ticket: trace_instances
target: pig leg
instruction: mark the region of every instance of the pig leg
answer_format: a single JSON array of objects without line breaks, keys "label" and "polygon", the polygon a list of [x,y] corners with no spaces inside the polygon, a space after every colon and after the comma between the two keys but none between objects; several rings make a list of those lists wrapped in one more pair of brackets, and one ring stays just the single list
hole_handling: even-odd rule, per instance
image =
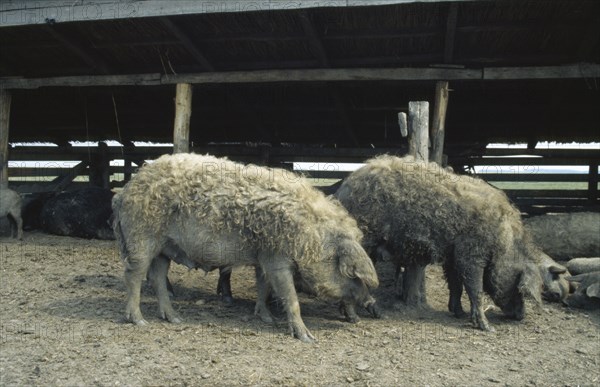
[{"label": "pig leg", "polygon": [[151,266],[148,274],[158,299],[159,311],[159,316],[173,323],[179,323],[182,321],[173,308],[169,296],[167,275],[171,260],[160,253],[152,262]]},{"label": "pig leg", "polygon": [[152,242],[148,241],[137,241],[136,245],[137,249],[130,249],[130,251],[135,251],[135,253],[130,255],[125,258],[125,280],[127,292],[126,319],[140,326],[147,325],[147,321],[144,319],[140,309],[140,294],[142,281],[146,276],[153,257],[157,255],[158,251],[152,251]]},{"label": "pig leg", "polygon": [[263,322],[268,323],[273,323],[273,318],[267,306],[267,303],[270,291],[269,290],[269,285],[266,280],[265,276],[261,268],[257,266],[255,269],[256,280],[257,294],[257,300],[254,314],[260,318]]},{"label": "pig leg", "polygon": [[315,338],[305,326],[300,314],[300,308],[298,299],[294,284],[292,267],[290,263],[282,262],[286,258],[280,257],[266,257],[262,260],[263,269],[267,276],[268,281],[277,296],[283,299],[288,321],[293,336],[304,342],[314,342]]},{"label": "pig leg", "polygon": [[10,222],[11,226],[11,237],[12,237],[16,236],[18,240],[22,240],[23,226],[23,222],[20,213],[14,210],[11,210],[8,215],[9,215],[8,218]]},{"label": "pig leg", "polygon": [[402,299],[403,297],[404,277],[405,269],[398,263],[396,264],[395,279],[395,288],[398,299]]},{"label": "pig leg", "polygon": [[483,278],[484,270],[482,267],[474,266],[475,267],[463,268],[459,268],[459,271],[463,273],[464,283],[465,289],[469,298],[471,306],[471,320],[475,326],[485,331],[495,332],[494,328],[490,326],[485,314],[483,307]]},{"label": "pig leg", "polygon": [[449,300],[448,307],[449,311],[457,317],[463,317],[465,313],[462,307],[461,300],[462,295],[463,291],[463,282],[459,274],[456,270],[454,266],[454,262],[446,262],[444,265],[444,271],[448,286],[449,292]]},{"label": "pig leg", "polygon": [[408,306],[424,307],[422,291],[424,282],[425,268],[426,266],[415,263],[411,263],[406,268],[404,273],[403,286],[402,299]]},{"label": "pig leg", "polygon": [[217,288],[217,294],[222,296],[222,299],[225,304],[232,304],[233,302],[230,279],[231,277],[231,268],[229,267],[226,268],[222,267],[219,270],[219,276]]},{"label": "pig leg", "polygon": [[352,323],[357,323],[361,320],[360,319],[356,311],[355,306],[353,302],[341,302],[340,305],[340,312],[344,315],[347,322]]}]

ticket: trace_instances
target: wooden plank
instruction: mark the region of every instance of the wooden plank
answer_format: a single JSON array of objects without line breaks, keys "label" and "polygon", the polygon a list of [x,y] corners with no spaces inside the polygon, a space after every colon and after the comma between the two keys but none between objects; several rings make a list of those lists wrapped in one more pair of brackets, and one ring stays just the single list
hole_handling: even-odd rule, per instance
[{"label": "wooden plank", "polygon": [[[585,206],[590,205],[586,198],[548,198],[539,197],[535,198],[523,198],[511,199],[519,206],[531,205],[546,206]],[[591,204],[594,205],[599,205],[597,204]]]},{"label": "wooden plank", "polygon": [[444,63],[453,63],[456,31],[458,16],[458,3],[450,3],[448,13],[446,25],[446,29],[444,51]]},{"label": "wooden plank", "polygon": [[264,70],[177,74],[177,75],[144,74],[79,76],[41,78],[8,78],[0,79],[0,88],[11,89],[33,89],[41,87],[62,86],[145,86],[175,84],[179,83],[206,84],[296,82],[347,82],[398,81],[421,80],[425,81],[482,80],[587,78],[600,77],[600,64],[580,64],[576,65],[533,67],[466,69],[428,68],[350,68]]},{"label": "wooden plank", "polygon": [[224,0],[199,1],[195,0],[133,0],[125,1],[103,0],[91,2],[87,1],[47,1],[33,0],[13,0],[8,2],[4,1],[0,2],[0,27],[37,24],[43,24],[50,20],[55,23],[102,20],[179,15],[220,13],[233,12],[249,12],[314,8],[325,7],[353,7],[404,4],[419,2],[471,1],[473,0],[301,0],[297,1],[265,0],[256,1]]},{"label": "wooden plank", "polygon": [[[62,175],[57,177],[53,181],[48,184],[48,191],[61,191],[65,189],[72,184],[74,179],[85,172],[88,166],[88,162],[82,161],[67,171]],[[33,182],[27,182],[30,184]],[[36,184],[39,182],[35,182]]]},{"label": "wooden plank", "polygon": [[60,31],[60,27],[53,24],[47,24],[44,29],[55,39],[86,63],[90,68],[95,69],[104,74],[108,74],[110,72],[107,63],[88,47],[84,45],[72,37]]},{"label": "wooden plank", "polygon": [[302,174],[307,177],[317,179],[342,179],[348,176],[351,173],[348,171],[337,171],[333,170],[329,171],[325,170],[321,170],[317,171],[295,171]]},{"label": "wooden plank", "polygon": [[175,109],[174,129],[173,140],[173,153],[185,153],[189,152],[189,142],[190,122],[192,111],[192,85],[188,84],[179,84],[176,86]]},{"label": "wooden plank", "polygon": [[556,66],[530,67],[507,67],[483,68],[483,80],[502,80],[533,79],[555,79],[578,78],[596,78],[600,77],[600,65],[588,63],[581,63],[572,65]]},{"label": "wooden plank", "polygon": [[484,156],[497,156],[520,155],[531,155],[547,157],[552,157],[567,158],[572,157],[579,158],[583,158],[587,157],[600,159],[600,150],[590,149],[541,149],[507,148],[489,148],[484,151]]},{"label": "wooden plank", "polygon": [[588,182],[588,174],[561,174],[539,173],[509,173],[500,173],[478,174],[477,177],[489,182]]},{"label": "wooden plank", "polygon": [[580,157],[530,157],[486,157],[484,158],[453,158],[451,164],[455,165],[459,164],[477,166],[522,166],[529,167],[529,169],[519,169],[526,173],[538,173],[536,166],[559,165],[567,166],[576,165],[589,165],[591,158]]},{"label": "wooden plank", "polygon": [[0,87],[0,186],[5,187],[8,185],[8,148],[10,117],[12,95],[10,91]]},{"label": "wooden plank", "polygon": [[551,190],[547,189],[543,190],[527,189],[508,189],[503,191],[510,197],[519,198],[575,198],[579,199],[583,198],[587,198],[587,190]]},{"label": "wooden plank", "polygon": [[583,205],[569,204],[564,206],[554,205],[527,205],[523,204],[523,205],[518,206],[521,211],[525,212],[529,215],[537,215],[549,213],[578,212],[600,212],[600,206],[594,205]]},{"label": "wooden plank", "polygon": [[0,88],[4,87],[8,89],[36,89],[41,87],[66,86],[74,87],[97,86],[136,86],[161,85],[161,74],[157,73],[151,74],[106,75],[90,76],[74,76],[41,78],[10,78],[0,79]]},{"label": "wooden plank", "polygon": [[409,146],[409,154],[415,157],[416,160],[423,161],[429,161],[429,103],[425,101],[411,101],[409,104],[409,112],[408,116],[409,134],[408,138]]},{"label": "wooden plank", "polygon": [[199,49],[191,38],[177,25],[173,21],[167,17],[160,17],[160,22],[179,40],[194,59],[204,70],[209,71],[214,71],[215,69],[211,63]]},{"label": "wooden plank", "polygon": [[449,83],[446,81],[438,81],[436,84],[434,113],[431,131],[432,135],[432,151],[430,156],[430,160],[442,165],[443,157],[445,133],[445,122],[448,103],[449,91]]}]

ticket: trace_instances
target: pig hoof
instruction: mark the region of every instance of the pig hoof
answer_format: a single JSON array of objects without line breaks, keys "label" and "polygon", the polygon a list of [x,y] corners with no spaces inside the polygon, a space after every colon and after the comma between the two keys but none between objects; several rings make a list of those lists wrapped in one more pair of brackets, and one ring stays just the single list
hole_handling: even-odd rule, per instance
[{"label": "pig hoof", "polygon": [[375,318],[378,319],[382,318],[382,316],[381,312],[377,306],[373,303],[366,307],[367,311]]},{"label": "pig hoof", "polygon": [[149,324],[144,318],[132,321],[135,325],[140,326],[140,327],[149,325]]},{"label": "pig hoof", "polygon": [[269,315],[259,315],[260,320],[265,323],[269,323],[269,324],[274,322],[273,318]]},{"label": "pig hoof", "polygon": [[359,322],[360,322],[360,318],[356,315],[355,316],[351,316],[347,315],[345,318],[346,322],[350,323],[355,324]]},{"label": "pig hoof", "polygon": [[172,316],[174,317],[169,317],[168,320],[170,323],[179,324],[183,322],[184,321],[180,318],[176,316]]},{"label": "pig hoof", "polygon": [[232,305],[234,301],[233,297],[229,296],[222,296],[222,302],[227,305]]},{"label": "pig hoof", "polygon": [[316,341],[314,337],[309,333],[304,334],[295,336],[301,341],[305,343],[313,343]]}]

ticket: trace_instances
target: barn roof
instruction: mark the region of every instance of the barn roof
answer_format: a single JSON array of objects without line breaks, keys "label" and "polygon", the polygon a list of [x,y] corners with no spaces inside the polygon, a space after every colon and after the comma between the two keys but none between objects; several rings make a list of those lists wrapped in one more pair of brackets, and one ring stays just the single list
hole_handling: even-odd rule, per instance
[{"label": "barn roof", "polygon": [[[0,8],[0,86],[13,88],[10,141],[122,140],[168,141],[172,137],[174,86],[160,80],[191,75],[195,86],[190,139],[195,144],[245,141],[368,147],[392,147],[404,144],[397,125],[397,112],[406,111],[409,100],[434,100],[435,81],[449,77],[451,90],[446,127],[449,148],[499,141],[600,141],[600,94],[598,87],[600,56],[600,2],[594,0],[444,1],[341,0],[325,1],[146,1],[84,1],[65,6],[63,2],[5,1]],[[16,87],[32,78],[129,75],[160,78],[149,86],[98,86]],[[261,77],[237,81],[239,75],[256,72],[279,76],[268,83]],[[328,69],[323,77],[314,76],[317,69]],[[404,76],[389,77],[391,69]],[[334,74],[352,74],[338,80]],[[362,79],[358,70],[369,71]]]}]

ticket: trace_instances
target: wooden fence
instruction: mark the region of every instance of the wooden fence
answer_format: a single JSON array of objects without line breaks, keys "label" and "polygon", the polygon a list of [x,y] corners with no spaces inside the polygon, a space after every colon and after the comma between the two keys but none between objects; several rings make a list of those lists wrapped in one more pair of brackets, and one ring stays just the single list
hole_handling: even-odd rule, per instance
[{"label": "wooden fence", "polygon": [[[532,214],[550,212],[579,211],[600,211],[600,202],[598,192],[598,166],[600,159],[600,150],[537,150],[515,149],[488,149],[482,156],[452,157],[448,160],[450,165],[471,172],[479,170],[478,176],[504,189],[512,200],[525,212]],[[173,147],[109,147],[104,144],[98,147],[13,147],[10,151],[10,160],[17,165],[9,168],[10,184],[21,192],[35,192],[59,190],[92,184],[109,188],[122,187],[140,165],[165,153],[172,153]],[[269,165],[292,170],[294,162],[310,162],[314,165],[303,173],[324,183],[344,177],[349,173],[338,168],[341,163],[358,163],[382,153],[401,155],[406,154],[407,148],[370,149],[350,148],[341,149],[293,146],[285,147],[273,147],[266,145],[235,145],[216,145],[191,148],[192,152],[203,154],[209,153],[218,156],[226,156],[233,160]],[[550,166],[587,166],[587,173],[542,173],[543,168]],[[110,166],[110,160],[124,160],[124,166]],[[541,183],[544,188],[536,188]]]}]

